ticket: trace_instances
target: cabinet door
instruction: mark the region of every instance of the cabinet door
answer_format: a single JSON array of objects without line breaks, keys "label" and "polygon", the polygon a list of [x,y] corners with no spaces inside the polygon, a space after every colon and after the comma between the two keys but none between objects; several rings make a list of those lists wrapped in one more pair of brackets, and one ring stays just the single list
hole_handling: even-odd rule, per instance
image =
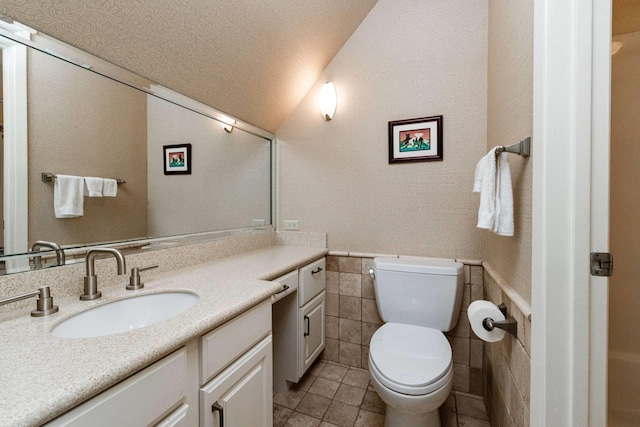
[{"label": "cabinet door", "polygon": [[208,427],[272,427],[272,345],[271,336],[268,336],[203,387],[200,392],[201,420],[201,426]]},{"label": "cabinet door", "polygon": [[299,353],[299,377],[302,377],[309,367],[315,360],[325,347],[325,292],[323,291],[306,305],[300,309],[299,327],[300,325],[299,333],[302,338],[300,342],[302,346]]}]

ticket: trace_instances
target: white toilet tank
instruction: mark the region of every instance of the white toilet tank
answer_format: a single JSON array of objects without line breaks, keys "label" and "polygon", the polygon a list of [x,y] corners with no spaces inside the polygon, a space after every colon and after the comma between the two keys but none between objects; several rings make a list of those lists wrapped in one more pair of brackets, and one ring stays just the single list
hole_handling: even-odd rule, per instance
[{"label": "white toilet tank", "polygon": [[380,257],[374,259],[374,286],[379,313],[385,323],[392,322],[424,326],[444,331],[449,331],[456,325],[462,301],[464,286],[463,264],[456,262],[440,260],[416,258],[388,258]]}]

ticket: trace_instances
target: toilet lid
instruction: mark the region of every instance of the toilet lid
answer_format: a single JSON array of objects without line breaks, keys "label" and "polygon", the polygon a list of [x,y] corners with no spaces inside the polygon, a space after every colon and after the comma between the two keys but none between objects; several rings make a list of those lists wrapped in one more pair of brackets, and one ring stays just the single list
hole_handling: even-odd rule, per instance
[{"label": "toilet lid", "polygon": [[452,354],[450,345],[442,332],[438,330],[421,326],[393,323],[386,323],[375,332],[370,342],[370,355],[371,371],[378,373],[378,379],[386,386],[400,393],[415,395],[430,393],[438,381],[436,389],[440,387],[439,380],[449,374],[452,369]]}]

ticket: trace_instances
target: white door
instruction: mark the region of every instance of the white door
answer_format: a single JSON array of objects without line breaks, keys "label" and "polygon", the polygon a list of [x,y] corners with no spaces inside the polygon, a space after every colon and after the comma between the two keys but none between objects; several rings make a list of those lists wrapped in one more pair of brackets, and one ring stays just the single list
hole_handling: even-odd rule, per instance
[{"label": "white door", "polygon": [[608,283],[607,278],[590,276],[590,252],[608,252],[609,156],[609,104],[611,17],[611,0],[541,0],[534,3],[534,169],[532,251],[532,328],[531,425],[606,426],[606,395]]}]

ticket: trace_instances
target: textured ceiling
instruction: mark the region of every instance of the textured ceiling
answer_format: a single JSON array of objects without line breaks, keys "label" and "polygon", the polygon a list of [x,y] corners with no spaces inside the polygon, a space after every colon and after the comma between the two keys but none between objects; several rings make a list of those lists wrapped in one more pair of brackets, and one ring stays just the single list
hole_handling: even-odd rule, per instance
[{"label": "textured ceiling", "polygon": [[0,13],[42,32],[254,125],[274,133],[281,125],[375,4],[377,0],[143,0],[1,0]]}]

